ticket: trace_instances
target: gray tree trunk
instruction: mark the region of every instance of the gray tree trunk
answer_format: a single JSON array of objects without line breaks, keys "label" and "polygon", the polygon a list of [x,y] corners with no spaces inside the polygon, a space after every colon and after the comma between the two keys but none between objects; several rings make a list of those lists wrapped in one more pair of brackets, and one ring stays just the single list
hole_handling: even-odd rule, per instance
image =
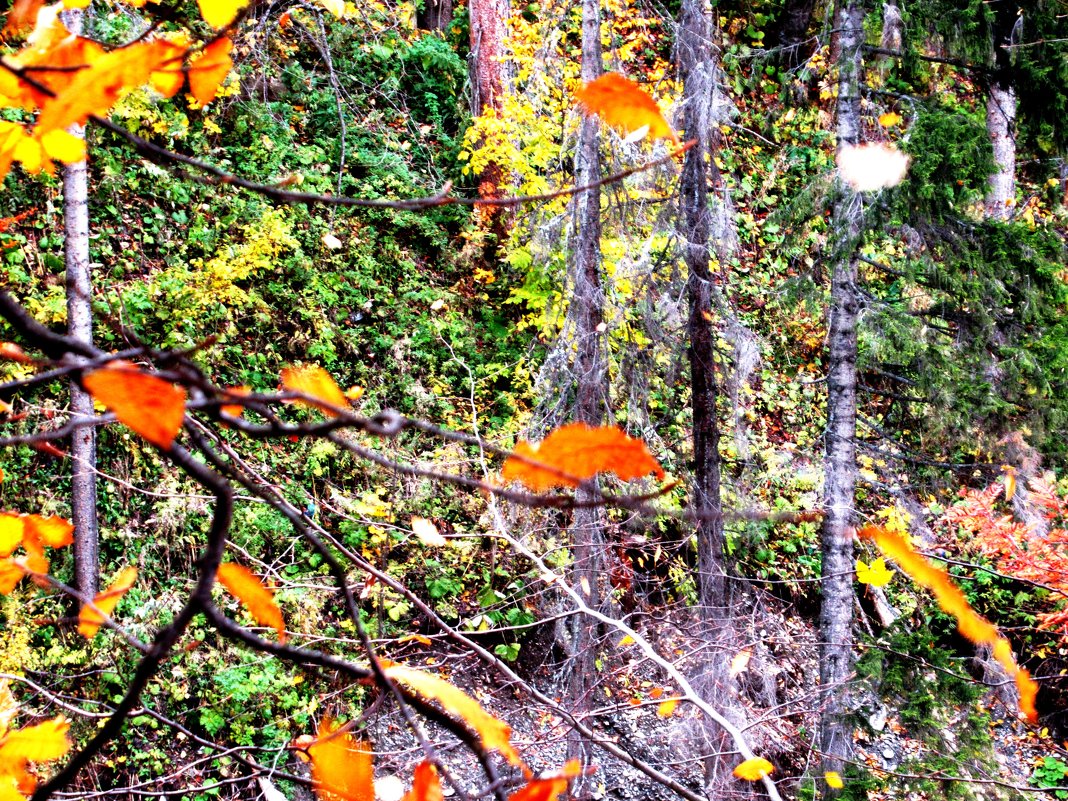
[{"label": "gray tree trunk", "polygon": [[[832,215],[834,237],[829,328],[829,353],[823,530],[821,547],[822,563],[820,630],[820,688],[821,708],[820,745],[824,771],[841,771],[851,752],[852,739],[847,696],[853,664],[852,649],[854,503],[856,478],[856,376],[858,299],[856,250],[862,234],[863,212],[860,195],[839,180]],[[864,41],[864,6],[857,0],[839,0],[837,11],[839,90],[836,112],[838,147],[860,143],[860,94],[861,48]],[[836,792],[824,786],[827,795]]]},{"label": "gray tree trunk", "polygon": [[711,177],[718,184],[718,170],[710,156],[711,107],[716,77],[715,55],[711,45],[712,26],[702,0],[683,0],[680,16],[678,50],[679,68],[684,83],[682,123],[686,139],[696,139],[696,144],[686,153],[680,185],[680,231],[688,273],[689,314],[688,325],[693,411],[693,439],[695,470],[692,505],[699,518],[697,525],[698,563],[698,594],[703,616],[714,627],[726,619],[726,576],[723,561],[723,528],[720,488],[719,426],[716,411],[719,389],[715,369],[716,332],[713,322],[717,305],[710,270],[710,208],[708,186]]},{"label": "gray tree trunk", "polygon": [[[603,421],[607,403],[607,371],[601,342],[604,300],[600,277],[601,265],[601,234],[600,189],[596,188],[579,193],[575,198],[570,242],[571,258],[570,269],[574,286],[569,313],[573,327],[575,390],[573,419],[597,426]],[[597,508],[575,509],[571,531],[573,563],[571,581],[590,606],[597,607],[601,602],[605,544],[601,514]],[[595,665],[597,638],[596,624],[583,616],[575,616],[571,639],[571,654],[568,695],[571,709],[577,712],[590,708],[592,691],[597,681]],[[584,82],[592,81],[602,74],[599,0],[582,0],[582,58],[581,77]],[[575,163],[575,181],[578,186],[591,185],[600,178],[599,121],[588,115],[581,121]],[[585,765],[592,762],[591,746],[578,732],[572,732],[568,740],[568,759],[580,759]]]},{"label": "gray tree trunk", "polygon": [[[63,190],[68,334],[78,342],[92,345],[92,290],[89,251],[88,190],[87,162],[83,161],[65,166],[63,170]],[[91,598],[98,590],[99,552],[96,494],[96,439],[94,426],[85,426],[75,430],[71,442],[72,478],[72,520],[74,531],[75,588]],[[70,382],[72,421],[92,418],[94,412],[92,399],[75,380]],[[73,34],[80,34],[83,26],[81,9],[64,12],[63,22]],[[84,137],[84,130],[79,126],[71,132]]]},{"label": "gray tree trunk", "polygon": [[1015,126],[1017,107],[1017,98],[1012,76],[1011,51],[1006,47],[1012,44],[1018,18],[1014,12],[1017,6],[1002,4],[995,10],[994,51],[994,73],[991,79],[987,100],[987,130],[992,143],[995,171],[990,177],[984,206],[988,217],[1008,221],[1014,214],[1016,153]]}]

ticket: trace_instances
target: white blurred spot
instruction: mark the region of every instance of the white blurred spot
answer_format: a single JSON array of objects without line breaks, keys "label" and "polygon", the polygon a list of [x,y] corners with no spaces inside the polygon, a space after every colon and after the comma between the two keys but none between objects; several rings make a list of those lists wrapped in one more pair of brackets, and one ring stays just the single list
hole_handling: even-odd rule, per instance
[{"label": "white blurred spot", "polygon": [[896,186],[905,178],[910,158],[889,143],[869,143],[857,146],[843,146],[839,151],[836,159],[841,179],[858,192],[868,192]]}]

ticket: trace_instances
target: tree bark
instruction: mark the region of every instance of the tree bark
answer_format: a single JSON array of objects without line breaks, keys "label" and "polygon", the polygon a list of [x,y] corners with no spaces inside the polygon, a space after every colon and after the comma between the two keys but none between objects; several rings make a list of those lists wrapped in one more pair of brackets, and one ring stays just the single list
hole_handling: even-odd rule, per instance
[{"label": "tree bark", "polygon": [[[469,11],[470,44],[469,65],[472,117],[501,113],[504,94],[508,82],[504,62],[504,44],[507,34],[507,21],[510,15],[510,0],[470,0]],[[492,234],[486,253],[487,261],[494,261],[498,246],[506,239],[510,227],[511,213],[499,206],[481,206],[476,209],[482,229]],[[503,165],[491,161],[478,177],[478,190],[480,197],[490,199],[500,198],[502,194],[500,187],[505,174]]]},{"label": "tree bark", "polygon": [[995,3],[993,32],[994,66],[987,97],[987,130],[992,143],[995,171],[990,177],[984,206],[988,217],[1005,221],[1012,218],[1015,198],[1015,173],[1016,155],[1015,124],[1017,108],[1017,100],[1012,71],[1012,55],[1008,46],[1012,44],[1018,18],[1016,14],[1017,4]]},{"label": "tree bark", "polygon": [[[88,180],[87,162],[83,161],[63,167],[63,183],[65,252],[68,334],[78,342],[92,345],[92,291],[89,253]],[[94,597],[98,588],[99,554],[96,483],[96,446],[95,427],[89,425],[75,429],[71,439],[72,485],[71,493],[72,519],[74,531],[75,588],[85,596]],[[92,399],[73,379],[70,384],[72,421],[92,419],[94,412]],[[79,36],[83,27],[82,10],[64,11],[64,23],[70,32]],[[76,125],[72,132],[84,138],[84,129]]]},{"label": "tree bark", "polygon": [[[841,771],[851,752],[852,738],[849,720],[848,685],[852,672],[853,548],[855,514],[856,454],[857,319],[858,309],[856,250],[862,234],[863,213],[860,195],[839,180],[832,215],[834,241],[829,329],[829,353],[823,530],[821,546],[822,560],[820,630],[820,680],[821,710],[820,745],[824,771]],[[839,89],[836,113],[838,147],[860,143],[860,81],[864,10],[859,0],[840,0],[837,10]],[[831,788],[824,787],[825,794],[836,794]]]},{"label": "tree bark", "polygon": [[680,217],[681,235],[688,274],[689,315],[688,326],[693,413],[693,440],[695,471],[693,507],[698,516],[697,531],[698,563],[698,597],[704,619],[712,626],[721,625],[726,616],[726,577],[723,560],[723,528],[720,486],[719,426],[716,411],[719,388],[715,371],[716,332],[713,323],[713,285],[710,270],[710,236],[709,171],[719,173],[710,156],[710,121],[716,66],[711,44],[712,26],[702,0],[683,0],[680,16],[678,54],[680,72],[683,82],[683,126],[685,138],[697,141],[685,156],[680,186]]},{"label": "tree bark", "polygon": [[452,20],[453,14],[453,5],[451,0],[422,0],[421,4],[417,2],[416,23],[418,28],[423,30],[438,31],[444,31]]},{"label": "tree bark", "polygon": [[765,45],[770,48],[777,48],[782,52],[778,59],[785,67],[794,68],[806,60],[814,48],[811,44],[806,45],[806,37],[814,12],[816,4],[815,0],[787,0],[782,12],[768,31]]},{"label": "tree bark", "polygon": [[[571,270],[574,286],[570,312],[574,328],[575,346],[574,363],[575,383],[574,420],[597,426],[603,421],[607,403],[607,373],[601,344],[604,298],[600,277],[601,263],[601,235],[600,188],[592,188],[579,193],[575,198],[570,238]],[[592,608],[600,606],[605,546],[601,511],[595,507],[575,509],[571,533],[573,562],[571,582]],[[597,624],[583,616],[575,616],[571,639],[569,702],[574,711],[589,709],[592,691],[596,683]],[[584,82],[592,81],[602,74],[599,0],[582,0],[582,58],[581,77]],[[575,159],[575,183],[579,186],[590,185],[600,178],[599,123],[595,117],[586,115],[581,122]],[[580,759],[584,765],[592,763],[591,745],[575,730],[568,737],[568,759]]]}]

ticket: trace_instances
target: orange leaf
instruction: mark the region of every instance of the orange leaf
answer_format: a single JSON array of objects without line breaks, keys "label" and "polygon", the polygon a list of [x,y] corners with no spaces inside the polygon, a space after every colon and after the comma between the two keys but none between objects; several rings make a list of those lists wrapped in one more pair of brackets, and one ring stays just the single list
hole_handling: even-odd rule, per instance
[{"label": "orange leaf", "polygon": [[773,772],[774,768],[772,764],[767,759],[759,757],[755,757],[744,761],[737,766],[733,771],[733,775],[738,778],[748,781],[758,781],[763,777]]},{"label": "orange leaf", "polygon": [[662,718],[667,718],[671,717],[678,705],[680,698],[673,698],[664,701],[659,704],[657,710],[657,714]]},{"label": "orange leaf", "polygon": [[340,410],[347,409],[349,405],[344,393],[327,371],[316,365],[284,368],[281,373],[281,382],[283,389],[301,393],[309,400],[299,399],[295,403],[321,410],[329,416],[338,416]]},{"label": "orange leaf", "polygon": [[221,584],[246,607],[252,616],[257,622],[275,629],[278,635],[279,642],[284,643],[286,639],[286,630],[281,611],[274,599],[273,591],[266,587],[257,576],[242,565],[231,563],[224,563],[219,566],[217,577]]},{"label": "orange leaf", "polygon": [[152,71],[147,80],[155,92],[166,98],[173,97],[182,87],[185,81],[185,73],[182,67],[182,62],[189,49],[189,43],[185,34],[172,34],[168,37],[157,40],[160,51],[159,68]]},{"label": "orange leaf", "polygon": [[375,801],[373,782],[373,757],[368,744],[354,738],[346,731],[342,730],[329,718],[324,718],[317,732],[317,739],[307,750],[310,759],[313,790],[320,801]]},{"label": "orange leaf", "polygon": [[1016,486],[1016,470],[1011,466],[1003,464],[1002,469],[1005,478],[1004,487],[1005,497],[1006,501],[1011,501],[1015,494]]},{"label": "orange leaf", "polygon": [[71,744],[67,737],[70,724],[62,716],[11,732],[0,740],[0,765],[23,764],[30,761],[37,762],[49,761],[62,757],[69,751]]},{"label": "orange leaf", "polygon": [[[990,645],[994,657],[1016,681],[1021,690],[1021,710],[1030,722],[1035,722],[1038,718],[1033,705],[1035,689],[1032,693],[1033,682],[1028,674],[1020,669],[1016,663],[1009,643],[999,633],[995,626],[971,608],[964,594],[953,582],[946,571],[929,562],[925,557],[915,552],[906,540],[899,534],[879,526],[865,526],[859,533],[860,537],[870,539],[906,573],[915,581],[932,592],[942,610],[956,618],[961,635],[977,644]],[[1029,699],[1030,709],[1024,706],[1025,695]]]},{"label": "orange leaf", "polygon": [[72,81],[52,99],[41,103],[41,111],[36,130],[38,135],[53,130],[64,129],[75,123],[84,124],[90,115],[105,115],[122,95],[149,82],[153,72],[159,71],[173,56],[173,45],[163,40],[137,42],[99,56],[88,68],[78,71]]},{"label": "orange leaf", "polygon": [[11,593],[25,575],[25,571],[17,564],[11,558],[0,561],[0,594],[6,595]]},{"label": "orange leaf", "polygon": [[[663,470],[649,452],[644,442],[630,437],[614,426],[591,427],[583,423],[572,423],[554,430],[539,444],[533,445],[525,441],[520,441],[502,469],[502,477],[506,480],[518,480],[531,490],[536,492],[560,486],[577,487],[581,481],[603,472],[612,472],[624,481],[643,476],[651,472],[659,478],[664,476]],[[517,457],[538,462],[531,465]]]},{"label": "orange leaf", "polygon": [[165,450],[170,448],[181,426],[185,411],[186,393],[184,389],[151,374],[145,373],[130,363],[116,362],[104,368],[85,374],[82,379],[83,384],[92,397],[111,410],[121,422],[153,444]]},{"label": "orange leaf", "polygon": [[38,12],[44,4],[44,0],[16,0],[7,15],[6,22],[3,32],[4,37],[11,37],[33,28],[36,21]]},{"label": "orange leaf", "polygon": [[190,90],[201,106],[205,106],[214,100],[219,87],[234,66],[230,55],[233,45],[230,37],[223,37],[213,42],[193,61],[188,69]]},{"label": "orange leaf", "polygon": [[415,767],[412,789],[404,797],[404,801],[443,801],[443,794],[437,770],[434,764],[424,760]]},{"label": "orange leaf", "polygon": [[122,570],[106,591],[96,595],[93,602],[97,609],[93,609],[88,606],[83,606],[79,613],[79,633],[88,639],[94,638],[104,620],[101,614],[110,616],[123,596],[135,583],[137,576],[137,571],[135,567],[129,566]]},{"label": "orange leaf", "polygon": [[1029,672],[1025,669],[1019,669],[1014,676],[1019,696],[1019,707],[1025,718],[1032,723],[1038,723],[1038,714],[1035,703],[1039,686],[1030,676]]},{"label": "orange leaf", "polygon": [[545,775],[530,780],[527,785],[509,796],[509,801],[555,801],[559,796],[567,791],[570,780],[582,774],[582,769],[580,761],[576,759],[568,762],[561,771],[551,775]]},{"label": "orange leaf", "polygon": [[678,145],[678,136],[664,118],[656,101],[637,84],[621,75],[609,72],[588,83],[576,93],[576,97],[587,114],[596,114],[609,125],[630,134],[646,127],[653,138],[666,138]]},{"label": "orange leaf", "polygon": [[522,759],[510,743],[511,730],[509,726],[488,713],[473,699],[452,684],[436,676],[403,665],[383,663],[386,676],[427,698],[438,701],[446,711],[462,719],[478,733],[486,750],[498,750],[512,765],[523,766]]},{"label": "orange leaf", "polygon": [[27,537],[33,537],[44,546],[55,548],[64,547],[73,543],[73,525],[65,519],[56,515],[45,517],[38,515],[27,515],[24,519]]},{"label": "orange leaf", "polygon": [[[236,404],[223,404],[219,409],[224,413],[234,417],[242,417],[244,409],[243,404],[238,403]],[[251,388],[245,384],[227,388],[226,393],[231,396],[236,397],[244,397],[251,394]]]},{"label": "orange leaf", "polygon": [[0,342],[0,359],[5,359],[14,361],[25,364],[32,364],[33,360],[25,352],[19,345],[9,342]]}]

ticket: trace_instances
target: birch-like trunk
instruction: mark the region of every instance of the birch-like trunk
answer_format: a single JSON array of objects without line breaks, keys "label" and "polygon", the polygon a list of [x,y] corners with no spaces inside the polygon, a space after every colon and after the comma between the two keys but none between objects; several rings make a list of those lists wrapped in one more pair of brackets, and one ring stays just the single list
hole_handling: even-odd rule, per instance
[{"label": "birch-like trunk", "polygon": [[[577,194],[573,205],[573,222],[570,234],[571,272],[574,287],[569,314],[573,326],[575,398],[573,412],[574,420],[598,426],[603,420],[607,403],[607,371],[601,342],[604,300],[601,282],[601,234],[600,189],[592,188]],[[583,594],[591,608],[600,606],[605,544],[601,512],[596,508],[581,508],[574,511],[571,536],[573,563],[571,581],[577,592]],[[595,621],[575,615],[570,641],[571,653],[568,695],[571,709],[577,711],[590,709],[596,677],[595,667],[597,634]],[[592,81],[602,74],[599,0],[582,0],[582,58],[581,77],[584,82]],[[575,160],[575,183],[579,186],[589,185],[600,179],[599,124],[595,117],[587,116],[581,121]],[[568,758],[591,763],[590,744],[575,731],[568,739]]]},{"label": "birch-like trunk", "polygon": [[[857,267],[856,252],[862,233],[863,213],[861,196],[839,180],[832,215],[833,228],[832,277],[828,340],[829,352],[824,507],[821,550],[822,558],[820,629],[820,693],[821,705],[820,746],[824,771],[841,771],[851,752],[852,740],[847,698],[853,665],[852,643],[853,601],[853,546],[855,515],[856,454],[857,320],[858,316]],[[839,90],[836,113],[838,147],[860,143],[860,82],[864,8],[859,0],[839,0],[837,11]],[[825,786],[825,794],[836,793]]]},{"label": "birch-like trunk", "polygon": [[1011,83],[1002,83],[995,79],[990,85],[987,101],[987,131],[992,143],[995,169],[989,180],[985,201],[985,213],[992,219],[1009,220],[1014,212],[1016,152],[1015,125],[1017,102],[1015,89]]},{"label": "birch-like trunk", "polygon": [[[92,345],[92,290],[89,251],[88,190],[87,162],[83,161],[63,167],[63,191],[68,334],[77,342]],[[98,588],[99,556],[98,528],[96,502],[96,446],[95,427],[88,425],[74,430],[71,441],[72,486],[71,494],[72,520],[74,531],[75,588],[85,596],[94,597]],[[72,421],[91,419],[94,412],[92,399],[73,379],[70,383]],[[83,25],[83,13],[80,9],[64,12],[63,22],[73,34],[80,35]],[[77,125],[71,132],[84,138],[84,129]]]}]

